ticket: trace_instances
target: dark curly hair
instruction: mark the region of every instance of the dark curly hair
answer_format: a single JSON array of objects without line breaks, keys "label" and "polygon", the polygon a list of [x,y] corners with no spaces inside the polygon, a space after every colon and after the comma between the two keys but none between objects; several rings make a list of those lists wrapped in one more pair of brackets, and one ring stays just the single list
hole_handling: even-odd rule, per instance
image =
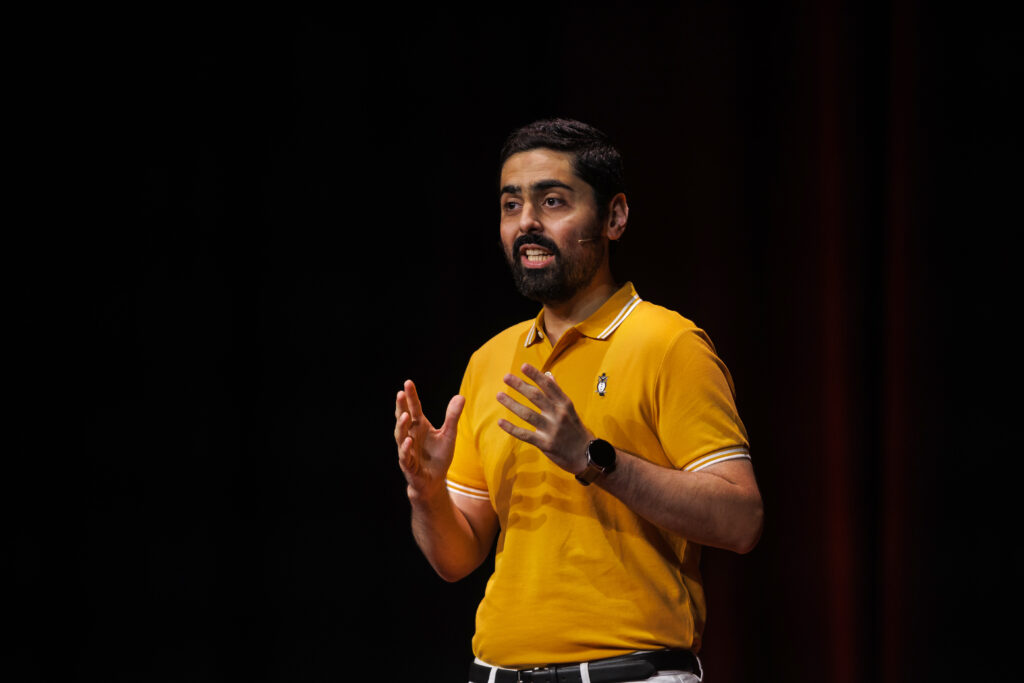
[{"label": "dark curly hair", "polygon": [[573,172],[593,188],[600,218],[604,219],[607,215],[611,200],[615,195],[625,192],[625,180],[621,155],[603,132],[587,124],[571,119],[554,118],[536,121],[515,130],[508,137],[501,151],[499,169],[503,167],[508,158],[515,154],[539,148],[545,148],[571,154]]}]

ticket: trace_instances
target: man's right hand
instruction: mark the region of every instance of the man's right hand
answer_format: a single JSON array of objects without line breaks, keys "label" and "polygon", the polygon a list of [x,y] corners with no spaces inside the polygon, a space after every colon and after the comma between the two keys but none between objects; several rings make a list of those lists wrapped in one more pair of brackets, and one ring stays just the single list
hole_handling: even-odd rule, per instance
[{"label": "man's right hand", "polygon": [[408,483],[408,493],[410,500],[429,500],[445,488],[445,478],[453,457],[457,423],[465,403],[464,397],[457,395],[452,398],[447,408],[444,422],[438,430],[425,418],[415,386],[411,379],[404,382],[404,389],[397,394],[395,413],[396,418],[395,435],[400,467]]},{"label": "man's right hand", "polygon": [[454,453],[457,424],[465,404],[464,397],[457,395],[450,400],[441,429],[435,429],[425,417],[413,382],[407,380],[402,391],[397,394],[395,414],[396,419],[395,434],[400,467],[407,481],[407,489],[412,509],[412,531],[417,543],[428,560],[441,577],[448,581],[459,580],[480,566],[490,551],[498,528],[498,518],[489,500],[460,495],[448,495],[446,478]]}]

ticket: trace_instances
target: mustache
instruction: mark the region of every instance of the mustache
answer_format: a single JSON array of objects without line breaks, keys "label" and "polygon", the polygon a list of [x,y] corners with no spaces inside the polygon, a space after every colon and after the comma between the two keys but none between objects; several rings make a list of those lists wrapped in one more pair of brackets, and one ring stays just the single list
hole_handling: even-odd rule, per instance
[{"label": "mustache", "polygon": [[514,241],[512,249],[513,253],[518,253],[522,246],[530,244],[534,244],[546,249],[556,256],[560,256],[560,252],[556,244],[550,239],[542,235],[534,234],[525,234],[520,236]]}]

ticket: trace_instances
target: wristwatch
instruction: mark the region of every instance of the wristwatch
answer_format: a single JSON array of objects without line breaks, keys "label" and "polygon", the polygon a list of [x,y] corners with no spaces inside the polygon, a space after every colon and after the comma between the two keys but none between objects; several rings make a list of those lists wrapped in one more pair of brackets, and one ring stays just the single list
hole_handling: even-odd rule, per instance
[{"label": "wristwatch", "polygon": [[586,448],[587,458],[587,467],[580,473],[576,475],[576,479],[585,486],[589,485],[600,478],[614,472],[616,464],[616,451],[610,443],[602,439],[596,439],[589,442]]}]

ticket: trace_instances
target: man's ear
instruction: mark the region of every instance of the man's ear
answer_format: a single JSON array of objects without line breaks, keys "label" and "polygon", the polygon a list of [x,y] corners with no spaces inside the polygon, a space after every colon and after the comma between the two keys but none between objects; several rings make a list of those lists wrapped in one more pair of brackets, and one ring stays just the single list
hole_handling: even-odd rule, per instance
[{"label": "man's ear", "polygon": [[609,240],[615,241],[621,238],[625,230],[628,218],[629,209],[626,198],[625,193],[620,193],[614,196],[609,205],[609,210],[606,225],[606,234]]}]

